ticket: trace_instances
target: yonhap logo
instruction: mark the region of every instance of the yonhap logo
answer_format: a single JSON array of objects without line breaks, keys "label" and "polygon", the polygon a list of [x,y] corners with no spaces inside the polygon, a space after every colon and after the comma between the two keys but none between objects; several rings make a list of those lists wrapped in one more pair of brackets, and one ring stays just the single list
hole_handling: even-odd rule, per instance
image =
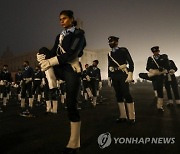
[{"label": "yonhap logo", "polygon": [[112,144],[121,144],[119,145],[127,144],[131,145],[136,144],[173,144],[177,143],[175,141],[175,137],[150,137],[152,138],[148,137],[112,137],[110,133],[109,132],[105,132],[107,133],[100,134],[97,140],[99,145],[99,148],[103,149],[111,145]]},{"label": "yonhap logo", "polygon": [[112,138],[111,140],[111,135],[108,131],[107,133],[101,134],[98,138],[98,143],[100,148],[103,149],[107,147],[111,144]]}]

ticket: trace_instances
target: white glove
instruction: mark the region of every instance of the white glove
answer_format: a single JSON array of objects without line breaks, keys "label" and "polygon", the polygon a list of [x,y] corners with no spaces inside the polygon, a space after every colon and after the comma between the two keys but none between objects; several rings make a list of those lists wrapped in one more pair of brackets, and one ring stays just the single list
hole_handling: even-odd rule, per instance
[{"label": "white glove", "polygon": [[99,90],[103,89],[102,88],[102,82],[100,80],[99,85]]},{"label": "white glove", "polygon": [[86,77],[87,81],[90,81],[90,76],[88,74]]},{"label": "white glove", "polygon": [[46,60],[42,60],[39,64],[41,65],[41,70],[44,71],[48,70],[51,66],[54,66],[59,64],[59,62],[57,58],[57,56],[54,57]]},{"label": "white glove", "polygon": [[44,61],[46,56],[43,54],[41,54],[37,53],[36,57],[37,55],[37,61],[40,62],[41,62],[43,59]]},{"label": "white glove", "polygon": [[127,68],[127,65],[125,64],[121,65],[119,65],[119,69],[123,70],[123,69]]},{"label": "white glove", "polygon": [[27,80],[25,82],[26,84],[30,82],[31,81]]},{"label": "white glove", "polygon": [[45,82],[45,78],[42,78],[41,87],[43,87],[46,83]]},{"label": "white glove", "polygon": [[79,59],[77,58],[67,63],[71,64],[71,66],[75,72],[80,73],[81,71],[81,67],[79,61]]},{"label": "white glove", "polygon": [[169,71],[170,76],[171,74],[172,76],[175,72],[175,70],[171,69]]},{"label": "white glove", "polygon": [[161,74],[165,74],[169,72],[165,69],[161,72]]},{"label": "white glove", "polygon": [[130,72],[129,71],[128,76],[125,81],[126,82],[130,83],[133,82],[133,74],[134,73]]},{"label": "white glove", "polygon": [[19,87],[22,87],[23,81],[24,80],[21,80],[19,85],[21,86]]},{"label": "white glove", "polygon": [[4,81],[2,79],[0,82],[0,85],[5,85]]},{"label": "white glove", "polygon": [[14,84],[13,86],[14,88],[18,88],[19,87],[18,84]]},{"label": "white glove", "polygon": [[108,79],[108,86],[111,87],[112,86],[112,82],[110,76]]}]

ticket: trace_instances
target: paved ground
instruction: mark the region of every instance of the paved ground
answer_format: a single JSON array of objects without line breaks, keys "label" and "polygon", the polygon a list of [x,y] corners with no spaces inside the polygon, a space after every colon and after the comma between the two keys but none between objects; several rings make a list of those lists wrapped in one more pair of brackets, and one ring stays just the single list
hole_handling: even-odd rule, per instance
[{"label": "paved ground", "polygon": [[[135,102],[136,112],[136,124],[132,126],[126,123],[120,124],[115,123],[115,120],[118,116],[118,111],[113,89],[105,86],[102,91],[103,99],[103,103],[98,105],[96,108],[92,108],[90,104],[86,103],[82,103],[81,117],[82,121],[81,138],[81,148],[79,152],[81,154],[119,154],[117,153],[126,154],[136,153],[139,154],[180,154],[180,107],[176,106],[169,108],[165,107],[165,111],[163,114],[159,114],[156,109],[151,85],[147,84],[137,84],[132,86],[131,89]],[[59,111],[58,115],[54,115],[48,116],[44,115],[44,107],[36,107],[36,118],[26,118],[18,116],[18,106],[16,100],[11,100],[8,105],[7,109],[4,113],[0,113],[0,154],[59,154],[68,141],[69,135],[69,124],[65,110],[61,104],[59,107]],[[97,140],[100,135],[109,131],[112,141],[110,145],[102,150],[99,146]],[[150,144],[152,143],[142,144],[146,137],[151,139],[159,138],[159,144]],[[139,144],[125,144],[123,141],[127,139],[138,138]],[[162,144],[165,138],[170,140],[171,144]],[[120,138],[120,143],[115,144],[114,138]]]}]

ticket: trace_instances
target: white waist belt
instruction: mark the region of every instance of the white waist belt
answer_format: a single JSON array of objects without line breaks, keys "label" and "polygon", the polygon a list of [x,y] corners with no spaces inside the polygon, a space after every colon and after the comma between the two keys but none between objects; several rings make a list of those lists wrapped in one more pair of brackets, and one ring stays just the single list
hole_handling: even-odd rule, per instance
[{"label": "white waist belt", "polygon": [[37,81],[38,80],[42,80],[40,78],[37,78],[33,79]]}]

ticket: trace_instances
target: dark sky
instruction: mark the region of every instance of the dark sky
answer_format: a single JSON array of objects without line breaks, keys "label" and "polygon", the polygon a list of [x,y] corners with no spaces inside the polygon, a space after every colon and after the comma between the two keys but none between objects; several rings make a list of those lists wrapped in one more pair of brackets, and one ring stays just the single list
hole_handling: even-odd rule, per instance
[{"label": "dark sky", "polygon": [[[0,46],[0,54],[9,46],[11,50],[15,53],[25,52],[29,51],[36,50],[43,46],[51,47],[54,43],[54,40],[57,34],[61,32],[58,18],[60,10],[67,9],[71,9],[74,11],[74,15],[83,21],[88,45],[87,46],[88,49],[94,49],[109,48],[107,44],[107,36],[114,35],[120,37],[120,41],[119,46],[124,46],[128,48],[134,60],[137,73],[144,70],[147,58],[151,53],[150,48],[155,45],[159,45],[162,53],[167,53],[170,59],[173,59],[179,68],[180,64],[179,58],[180,56],[179,48],[180,49],[180,0],[15,0],[1,0],[0,5],[0,35],[1,39]],[[176,73],[180,76],[180,71]]]}]

